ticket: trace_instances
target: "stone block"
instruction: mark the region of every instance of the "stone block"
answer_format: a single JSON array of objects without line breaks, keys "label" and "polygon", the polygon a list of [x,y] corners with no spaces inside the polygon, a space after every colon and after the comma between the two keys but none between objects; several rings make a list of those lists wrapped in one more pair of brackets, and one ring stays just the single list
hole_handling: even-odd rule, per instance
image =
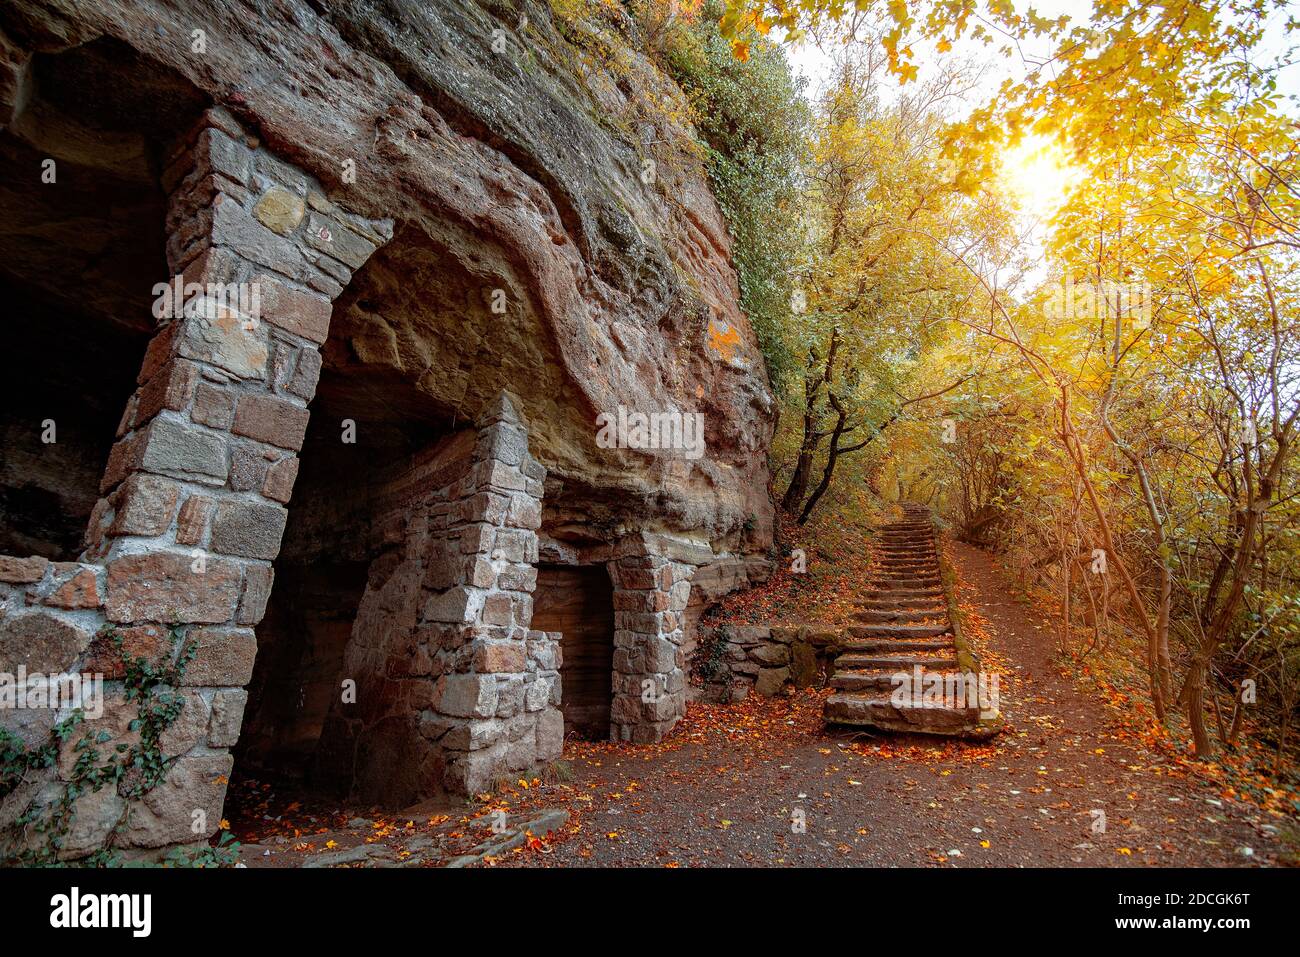
[{"label": "stone block", "polygon": [[128,477],[114,497],[116,512],[108,533],[117,536],[131,535],[151,537],[161,535],[170,525],[178,500],[178,487],[176,483],[165,478],[146,474],[135,474]]},{"label": "stone block", "polygon": [[474,651],[473,666],[474,671],[481,674],[496,673],[520,673],[525,670],[526,654],[524,643],[514,641],[484,641],[477,644]]},{"label": "stone block", "polygon": [[441,676],[435,687],[435,709],[442,713],[456,717],[469,717],[488,718],[494,716],[497,705],[497,682],[494,675],[456,674]]},{"label": "stone block", "polygon": [[107,566],[107,616],[110,621],[123,623],[132,622],[220,623],[229,620],[234,613],[241,581],[239,565],[207,556],[200,564],[188,555],[166,552],[151,552],[146,554],[124,555],[111,560]]},{"label": "stone block", "polygon": [[535,732],[536,757],[538,761],[549,761],[560,757],[563,751],[564,722],[562,712],[557,708],[549,707],[537,714]]},{"label": "stone block", "polygon": [[298,452],[301,448],[309,417],[307,409],[274,396],[249,394],[242,396],[238,404],[232,431],[236,434],[256,439],[284,449]]},{"label": "stone block", "polygon": [[299,459],[295,456],[288,456],[270,465],[261,493],[268,498],[285,504],[290,500],[299,470]]},{"label": "stone block", "polygon": [[217,506],[212,520],[211,547],[215,552],[247,558],[272,559],[278,555],[281,541],[287,519],[287,510],[281,506],[242,501],[221,501]]},{"label": "stone block", "polygon": [[241,689],[223,689],[214,693],[211,705],[211,718],[208,730],[208,746],[214,748],[233,747],[237,742],[248,697],[247,692]]},{"label": "stone block", "polygon": [[266,377],[269,353],[265,330],[253,317],[241,314],[237,308],[217,299],[204,297],[186,303],[183,325],[177,348],[179,354],[189,359],[209,364],[243,380],[260,380]]},{"label": "stone block", "polygon": [[194,403],[190,414],[193,421],[219,430],[227,430],[233,425],[235,406],[235,395],[230,391],[208,383],[204,382],[198,385],[195,394]]},{"label": "stone block", "polygon": [[425,606],[424,613],[425,619],[433,622],[468,623],[473,619],[473,594],[468,587],[458,586],[430,597]]},{"label": "stone block", "polygon": [[26,558],[20,558],[8,556],[0,556],[0,582],[12,584],[28,584],[38,582],[43,578],[50,563],[47,559],[37,556]]},{"label": "stone block", "polygon": [[210,496],[192,495],[184,501],[177,518],[176,543],[186,545],[196,545],[201,543],[215,502]]},{"label": "stone block", "polygon": [[754,692],[762,696],[773,696],[779,693],[790,676],[790,670],[787,666],[779,668],[762,668],[759,672],[755,681]]},{"label": "stone block", "polygon": [[[219,827],[226,789],[234,759],[227,752],[207,755],[185,755],[174,762],[164,780],[140,799],[132,803],[129,826],[125,834],[126,843],[132,846],[153,848],[179,843],[188,843],[210,837]],[[197,833],[191,828],[194,820],[202,820],[207,826]],[[202,811],[202,817],[195,818],[194,811]]]},{"label": "stone block", "polygon": [[312,292],[295,289],[276,279],[260,274],[253,279],[259,286],[263,320],[319,345],[327,340],[332,308],[330,299]]},{"label": "stone block", "polygon": [[133,418],[136,427],[142,426],[164,409],[179,411],[185,409],[195,391],[199,373],[198,366],[184,359],[175,358],[168,362],[138,391]]},{"label": "stone block", "polygon": [[299,351],[293,374],[286,386],[287,391],[308,401],[314,397],[320,375],[322,364],[321,356],[317,350],[310,348],[304,348]]},{"label": "stone block", "polygon": [[314,248],[346,264],[353,269],[360,268],[374,251],[375,245],[349,228],[316,212],[312,212],[308,217],[308,223],[306,233],[307,242]]},{"label": "stone block", "polygon": [[54,567],[58,583],[49,594],[45,596],[42,603],[48,606],[70,610],[98,608],[102,602],[96,568],[74,563],[60,563]]},{"label": "stone block", "polygon": [[76,663],[82,652],[90,646],[92,636],[88,628],[46,610],[34,609],[19,612],[3,619],[0,629],[0,670],[13,675],[21,665],[30,673],[54,674],[70,671]]},{"label": "stone block", "polygon": [[247,684],[251,678],[257,645],[254,633],[250,628],[209,628],[190,629],[185,635],[185,641],[194,644],[196,651],[181,680],[183,686],[224,687],[240,687]]},{"label": "stone block", "polygon": [[205,432],[190,423],[155,417],[144,433],[140,450],[140,466],[146,471],[179,477],[205,484],[223,485],[228,473],[225,443],[219,436]]},{"label": "stone block", "polygon": [[256,625],[263,619],[273,584],[274,572],[270,565],[250,565],[246,567],[243,586],[239,603],[237,622],[243,625]]}]

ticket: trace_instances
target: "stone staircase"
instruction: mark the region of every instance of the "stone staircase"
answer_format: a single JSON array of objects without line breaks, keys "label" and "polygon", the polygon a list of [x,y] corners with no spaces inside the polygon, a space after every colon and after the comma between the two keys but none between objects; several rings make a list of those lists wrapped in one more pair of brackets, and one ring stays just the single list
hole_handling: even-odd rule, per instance
[{"label": "stone staircase", "polygon": [[904,504],[904,519],[881,528],[875,576],[857,599],[856,624],[848,628],[831,682],[835,692],[825,703],[825,723],[895,731],[978,738],[996,733],[1000,721],[994,708],[980,712],[977,667],[969,653],[960,653],[941,572],[933,525],[925,506]]}]

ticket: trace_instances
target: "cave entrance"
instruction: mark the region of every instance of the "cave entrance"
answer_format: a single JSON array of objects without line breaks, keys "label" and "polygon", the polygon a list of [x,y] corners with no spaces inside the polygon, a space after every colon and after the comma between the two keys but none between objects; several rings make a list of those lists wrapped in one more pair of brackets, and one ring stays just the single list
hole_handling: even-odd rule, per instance
[{"label": "cave entrance", "polygon": [[205,97],[179,74],[106,37],[62,53],[36,55],[25,72],[18,114],[0,134],[0,296],[5,349],[0,350],[0,554],[37,555],[54,560],[77,559],[119,421],[132,393],[142,357],[154,329],[153,286],[168,276],[162,165],[174,138],[191,127],[207,104]]},{"label": "cave entrance", "polygon": [[612,695],[614,639],[613,585],[604,565],[572,566],[540,564],[533,604],[532,629],[541,631],[561,633],[562,664],[560,671],[562,686],[561,709],[564,715],[565,733],[589,740],[605,740],[609,738]]},{"label": "cave entrance", "polygon": [[[418,466],[449,433],[448,423],[410,384],[393,375],[334,366],[328,348],[304,443],[281,551],[274,562],[275,580],[266,615],[257,630],[259,648],[235,764],[240,774],[294,786],[310,794],[360,798],[392,806],[410,802],[426,784],[401,760],[365,762],[358,755],[376,750],[387,726],[382,714],[396,695],[391,676],[405,649],[395,647],[388,652],[366,642],[396,634],[414,621],[420,563],[411,560],[419,547],[407,527],[418,519],[403,492],[415,481]],[[350,686],[352,701],[373,720],[352,721],[340,707]],[[390,587],[399,575],[415,578],[408,589]],[[364,765],[371,779],[358,780]],[[402,599],[392,599],[385,590],[401,593]]]}]

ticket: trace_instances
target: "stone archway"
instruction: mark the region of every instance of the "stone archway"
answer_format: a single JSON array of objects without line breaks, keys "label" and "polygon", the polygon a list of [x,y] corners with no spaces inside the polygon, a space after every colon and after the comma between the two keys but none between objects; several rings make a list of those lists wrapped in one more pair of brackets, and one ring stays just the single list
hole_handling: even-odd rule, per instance
[{"label": "stone archway", "polygon": [[[42,557],[0,558],[0,611],[5,639],[0,670],[38,664],[43,673],[103,675],[103,713],[89,725],[97,755],[143,748],[126,687],[125,659],[148,660],[174,675],[179,711],[156,746],[163,778],[156,787],[132,790],[100,782],[71,802],[72,834],[60,835],[59,856],[79,856],[112,841],[120,848],[154,848],[206,838],[217,830],[256,648],[254,629],[264,614],[292,488],[334,297],[369,254],[391,234],[390,224],[354,218],[326,201],[313,180],[267,153],[223,110],[209,109],[163,159],[161,182],[166,192],[166,258],[173,277],[152,287],[158,329],[150,340],[104,471],[79,563],[51,563]],[[60,802],[77,770],[69,740],[52,773],[4,796],[0,827],[8,828],[29,811]]]}]

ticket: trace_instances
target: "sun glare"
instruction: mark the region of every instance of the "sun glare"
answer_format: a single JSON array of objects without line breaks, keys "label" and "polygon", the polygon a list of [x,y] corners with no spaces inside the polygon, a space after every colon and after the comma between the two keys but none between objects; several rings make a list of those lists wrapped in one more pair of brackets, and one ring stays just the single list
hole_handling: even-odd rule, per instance
[{"label": "sun glare", "polygon": [[1026,214],[1040,220],[1049,219],[1064,203],[1070,190],[1080,177],[1081,171],[1070,163],[1063,149],[1055,142],[1045,137],[1032,135],[1025,138],[1015,147],[1004,152],[1002,158],[1002,176],[1006,187],[1014,193]]}]

